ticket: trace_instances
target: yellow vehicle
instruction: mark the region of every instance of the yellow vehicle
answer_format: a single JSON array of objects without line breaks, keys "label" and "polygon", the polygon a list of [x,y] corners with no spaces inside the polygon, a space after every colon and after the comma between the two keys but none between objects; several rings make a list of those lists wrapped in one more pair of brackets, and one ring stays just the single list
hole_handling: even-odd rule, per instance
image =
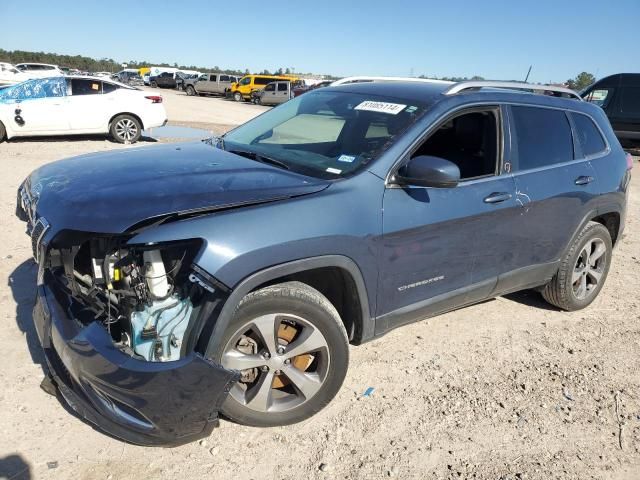
[{"label": "yellow vehicle", "polygon": [[292,82],[298,80],[298,77],[287,75],[282,76],[250,74],[242,77],[237,83],[233,83],[230,88],[229,91],[234,100],[240,102],[244,100],[250,100],[253,91],[262,90],[268,84],[274,81],[283,80]]}]

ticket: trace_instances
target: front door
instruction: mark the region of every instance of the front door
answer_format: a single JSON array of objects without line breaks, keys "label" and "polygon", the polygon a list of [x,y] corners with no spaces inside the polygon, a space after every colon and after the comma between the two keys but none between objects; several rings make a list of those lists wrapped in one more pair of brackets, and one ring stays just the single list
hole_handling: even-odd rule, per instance
[{"label": "front door", "polygon": [[448,119],[416,149],[410,156],[429,155],[444,158],[459,166],[462,181],[455,187],[447,188],[412,187],[408,188],[389,187],[385,191],[383,205],[383,232],[376,332],[381,333],[391,328],[485,298],[493,291],[502,268],[503,260],[508,254],[506,247],[513,237],[512,225],[521,212],[521,206],[516,202],[514,181],[511,175],[502,169],[502,111],[497,107],[481,107],[460,113]]},{"label": "front door", "polygon": [[34,79],[15,87],[16,91],[14,104],[7,105],[10,109],[10,114],[14,122],[9,127],[14,131],[19,135],[24,135],[48,133],[59,133],[67,131],[69,127],[69,118],[66,101],[67,86],[63,77],[58,77],[49,79]]}]

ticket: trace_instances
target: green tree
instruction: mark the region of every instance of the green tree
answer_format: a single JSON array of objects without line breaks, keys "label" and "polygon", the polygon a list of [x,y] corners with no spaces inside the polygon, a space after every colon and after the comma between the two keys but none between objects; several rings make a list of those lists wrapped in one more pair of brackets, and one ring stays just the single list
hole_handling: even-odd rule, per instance
[{"label": "green tree", "polygon": [[566,80],[567,87],[572,89],[576,91],[580,91],[584,89],[595,82],[596,80],[595,76],[592,74],[584,71],[579,74],[573,79]]}]

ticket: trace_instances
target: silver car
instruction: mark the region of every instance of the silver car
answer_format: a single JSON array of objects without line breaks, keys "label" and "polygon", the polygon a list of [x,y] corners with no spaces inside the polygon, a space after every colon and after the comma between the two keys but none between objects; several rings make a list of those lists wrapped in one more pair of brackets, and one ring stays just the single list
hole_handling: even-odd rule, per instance
[{"label": "silver car", "polygon": [[259,92],[257,103],[264,105],[276,105],[287,102],[289,100],[294,97],[291,81],[276,81],[268,84],[266,86],[263,90]]},{"label": "silver car", "polygon": [[203,74],[194,81],[185,80],[183,88],[188,95],[195,95],[196,93],[200,95],[224,95],[231,85],[233,83],[238,81],[237,76],[219,73],[206,73],[208,74]]}]

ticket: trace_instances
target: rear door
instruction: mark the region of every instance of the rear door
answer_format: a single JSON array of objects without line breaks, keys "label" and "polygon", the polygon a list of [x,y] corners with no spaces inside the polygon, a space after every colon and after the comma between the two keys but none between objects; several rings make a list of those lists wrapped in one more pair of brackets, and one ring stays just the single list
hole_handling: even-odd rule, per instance
[{"label": "rear door", "polygon": [[70,84],[70,94],[67,98],[69,115],[70,129],[77,131],[85,131],[89,132],[104,131],[106,132],[108,124],[107,112],[108,104],[114,101],[114,96],[103,96],[103,82],[95,79],[71,78],[67,80]]},{"label": "rear door", "polygon": [[225,93],[228,88],[230,87],[231,83],[229,75],[220,75],[219,77],[219,81],[218,81],[216,93],[221,94]]},{"label": "rear door", "polygon": [[571,118],[564,110],[544,107],[511,105],[509,109],[511,140],[510,168],[513,173],[516,189],[516,200],[522,207],[523,211],[514,227],[518,237],[511,250],[508,266],[511,273],[502,277],[497,287],[501,290],[512,290],[547,279],[557,268],[557,262],[564,253],[574,233],[581,223],[597,193],[595,173],[588,159],[581,154],[578,142],[574,141]]},{"label": "rear door", "polygon": [[290,91],[289,86],[289,82],[278,82],[276,88],[275,99],[276,97],[276,103],[279,104],[284,103],[289,100],[289,93]]},{"label": "rear door", "polygon": [[640,140],[640,76],[636,76],[637,80],[636,84],[626,83],[623,76],[622,84],[620,88],[619,103],[618,101],[619,109],[614,128],[621,138]]}]

